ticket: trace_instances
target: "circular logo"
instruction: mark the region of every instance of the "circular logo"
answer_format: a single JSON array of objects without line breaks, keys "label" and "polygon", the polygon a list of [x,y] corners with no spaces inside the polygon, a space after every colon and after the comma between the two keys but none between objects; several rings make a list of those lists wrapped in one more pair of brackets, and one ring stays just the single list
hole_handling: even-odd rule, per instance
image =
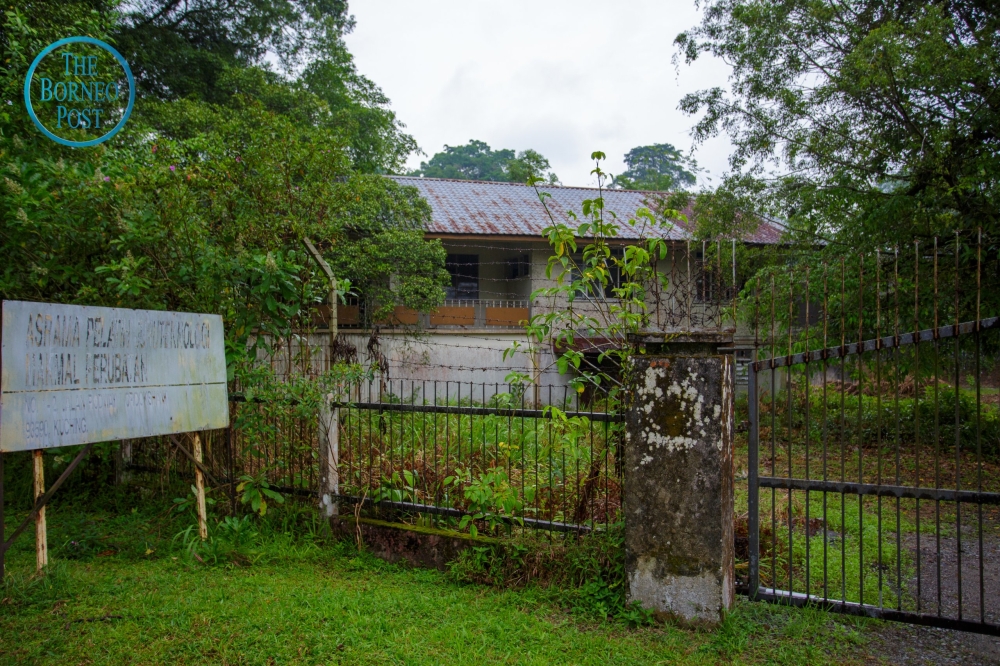
[{"label": "circular logo", "polygon": [[[121,130],[132,111],[135,97],[134,79],[128,64],[118,51],[103,41],[89,37],[78,36],[62,39],[51,44],[36,56],[25,77],[24,98],[28,114],[38,129],[49,138],[63,145],[74,147],[87,147],[96,145],[108,140]],[[116,63],[121,68],[124,78],[116,70]],[[122,87],[127,87],[127,96]]]}]

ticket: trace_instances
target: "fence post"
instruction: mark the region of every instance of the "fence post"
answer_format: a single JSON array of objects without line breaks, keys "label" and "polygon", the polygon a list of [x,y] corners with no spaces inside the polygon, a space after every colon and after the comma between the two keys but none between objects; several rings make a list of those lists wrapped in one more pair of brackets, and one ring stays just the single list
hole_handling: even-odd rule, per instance
[{"label": "fence post", "polygon": [[0,587],[5,581],[5,555],[6,549],[5,524],[5,520],[4,471],[4,453],[0,449]]},{"label": "fence post", "polygon": [[734,602],[733,411],[734,376],[733,357],[718,350],[733,340],[727,334],[707,333],[648,336],[639,340],[648,353],[634,358],[636,394],[626,417],[625,474],[624,494],[626,563],[629,601],[688,623],[715,625]]},{"label": "fence post", "polygon": [[319,411],[318,433],[320,458],[320,507],[324,512],[327,519],[339,514],[339,506],[335,498],[339,495],[339,408],[332,408],[331,403],[334,397],[331,393],[324,398]]}]

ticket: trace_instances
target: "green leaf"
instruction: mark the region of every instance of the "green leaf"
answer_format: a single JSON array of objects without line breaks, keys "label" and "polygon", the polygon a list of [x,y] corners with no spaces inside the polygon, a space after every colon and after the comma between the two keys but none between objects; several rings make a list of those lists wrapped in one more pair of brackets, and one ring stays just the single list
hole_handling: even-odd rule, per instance
[{"label": "green leaf", "polygon": [[279,503],[284,503],[285,499],[282,495],[275,491],[267,489],[263,489],[262,491],[264,495],[270,498]]}]

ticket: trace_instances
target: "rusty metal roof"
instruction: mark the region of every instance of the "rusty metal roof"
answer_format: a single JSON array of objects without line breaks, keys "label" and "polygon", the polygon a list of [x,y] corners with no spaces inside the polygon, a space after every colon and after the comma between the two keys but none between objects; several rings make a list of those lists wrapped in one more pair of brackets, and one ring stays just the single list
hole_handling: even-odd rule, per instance
[{"label": "rusty metal roof", "polygon": [[[427,228],[428,233],[447,235],[522,236],[528,238],[540,238],[544,228],[552,224],[533,187],[516,183],[395,176],[390,177],[400,185],[416,187],[432,207],[432,219]],[[620,221],[619,237],[625,240],[639,238],[639,231],[626,223],[640,207],[657,208],[663,192],[604,190],[605,209],[615,213]],[[597,188],[568,187],[544,185],[538,189],[549,194],[546,205],[557,222],[573,223],[568,214],[571,210],[580,217],[584,200],[598,198]],[[683,210],[689,221],[672,221],[673,226],[662,230],[664,237],[671,240],[683,241],[691,238],[692,210]],[[752,236],[743,240],[751,243],[774,244],[780,242],[781,230],[765,221]]]}]

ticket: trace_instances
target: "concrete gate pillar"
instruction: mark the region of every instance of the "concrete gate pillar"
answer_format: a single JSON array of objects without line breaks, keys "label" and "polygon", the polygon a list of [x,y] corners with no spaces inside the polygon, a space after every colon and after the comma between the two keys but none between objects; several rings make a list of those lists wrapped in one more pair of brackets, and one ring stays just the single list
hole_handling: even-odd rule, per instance
[{"label": "concrete gate pillar", "polygon": [[634,358],[636,394],[626,419],[624,507],[625,519],[626,568],[629,601],[691,624],[717,624],[734,602],[733,412],[734,372],[732,356],[719,352],[720,347],[731,346],[732,337],[718,334],[661,335],[641,338],[647,353]]}]

